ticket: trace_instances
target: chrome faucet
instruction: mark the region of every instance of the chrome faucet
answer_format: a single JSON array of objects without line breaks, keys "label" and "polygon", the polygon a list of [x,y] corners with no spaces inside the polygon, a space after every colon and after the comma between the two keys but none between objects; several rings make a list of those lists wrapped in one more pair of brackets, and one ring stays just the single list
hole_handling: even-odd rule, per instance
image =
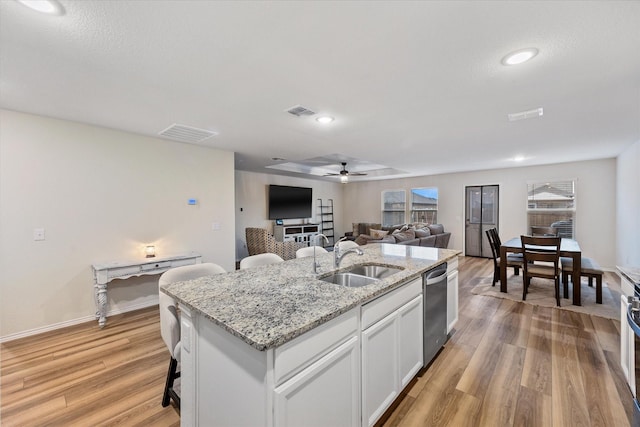
[{"label": "chrome faucet", "polygon": [[359,247],[355,247],[342,251],[340,249],[340,243],[347,239],[344,237],[334,244],[334,268],[338,268],[341,261],[344,257],[350,253],[355,253],[361,257],[364,253]]},{"label": "chrome faucet", "polygon": [[328,238],[324,234],[320,233],[315,236],[315,243],[313,247],[313,273],[317,275],[317,270],[320,266],[318,262],[316,260],[316,253],[317,239],[318,237],[322,237],[328,245],[329,241]]}]

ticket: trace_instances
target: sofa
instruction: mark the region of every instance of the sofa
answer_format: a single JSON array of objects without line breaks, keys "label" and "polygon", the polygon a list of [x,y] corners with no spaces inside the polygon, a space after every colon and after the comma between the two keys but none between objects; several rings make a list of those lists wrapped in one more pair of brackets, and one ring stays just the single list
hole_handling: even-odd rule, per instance
[{"label": "sofa", "polygon": [[353,223],[353,231],[346,234],[347,238],[354,241],[360,245],[364,245],[372,243],[388,243],[406,245],[430,247],[443,248],[447,248],[451,234],[450,232],[445,232],[442,224],[411,223],[407,224],[402,224],[386,227],[376,223]]}]

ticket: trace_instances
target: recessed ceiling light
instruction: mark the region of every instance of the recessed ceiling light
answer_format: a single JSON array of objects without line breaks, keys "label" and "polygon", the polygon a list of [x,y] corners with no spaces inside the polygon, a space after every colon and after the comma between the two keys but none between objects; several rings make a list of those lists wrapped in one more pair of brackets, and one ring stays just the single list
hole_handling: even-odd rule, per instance
[{"label": "recessed ceiling light", "polygon": [[64,9],[61,4],[54,0],[16,0],[20,3],[29,8],[38,12],[47,14],[56,15],[60,15],[64,14]]},{"label": "recessed ceiling light", "polygon": [[542,107],[534,109],[515,113],[511,113],[507,114],[509,121],[517,121],[527,119],[535,118],[543,116],[544,111]]},{"label": "recessed ceiling light", "polygon": [[525,157],[521,155],[518,155],[513,158],[513,161],[517,162],[521,162],[525,160]]},{"label": "recessed ceiling light", "polygon": [[536,56],[539,52],[537,48],[527,48],[513,52],[512,52],[505,56],[501,61],[503,65],[507,66],[511,65],[515,65],[523,63],[531,59]]},{"label": "recessed ceiling light", "polygon": [[334,121],[334,118],[330,116],[321,116],[315,119],[317,121],[322,124],[328,124]]}]

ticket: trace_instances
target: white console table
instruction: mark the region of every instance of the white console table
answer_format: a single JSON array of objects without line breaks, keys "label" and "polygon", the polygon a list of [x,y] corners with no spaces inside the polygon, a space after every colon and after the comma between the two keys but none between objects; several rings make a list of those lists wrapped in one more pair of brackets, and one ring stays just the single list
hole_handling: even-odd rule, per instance
[{"label": "white console table", "polygon": [[171,268],[201,263],[201,255],[192,251],[191,253],[162,257],[144,258],[139,260],[127,261],[119,261],[97,264],[93,264],[96,313],[96,317],[102,329],[106,323],[107,290],[107,284],[114,279],[126,279],[134,276],[151,275],[161,274]]}]

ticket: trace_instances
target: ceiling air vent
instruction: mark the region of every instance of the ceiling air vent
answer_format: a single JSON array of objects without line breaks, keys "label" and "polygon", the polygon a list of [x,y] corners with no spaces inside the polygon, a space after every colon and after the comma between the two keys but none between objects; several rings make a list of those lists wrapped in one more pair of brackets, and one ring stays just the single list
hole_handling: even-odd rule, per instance
[{"label": "ceiling air vent", "polygon": [[218,134],[218,133],[203,129],[177,124],[173,124],[159,133],[159,135],[166,138],[183,142],[194,143],[198,143]]},{"label": "ceiling air vent", "polygon": [[316,114],[315,112],[307,108],[300,105],[296,105],[296,106],[291,107],[285,111],[291,114],[299,117],[302,116],[310,116]]}]

